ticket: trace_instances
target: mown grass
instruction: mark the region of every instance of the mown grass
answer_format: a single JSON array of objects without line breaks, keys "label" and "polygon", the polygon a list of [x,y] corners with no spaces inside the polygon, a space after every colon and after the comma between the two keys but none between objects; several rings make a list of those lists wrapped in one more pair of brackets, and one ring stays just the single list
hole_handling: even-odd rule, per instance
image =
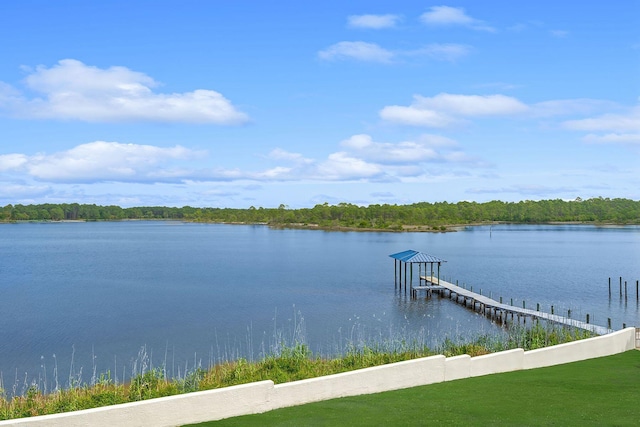
[{"label": "mown grass", "polygon": [[338,425],[361,426],[383,425],[406,426],[429,425],[497,425],[532,426],[638,425],[640,421],[640,351],[633,350],[618,355],[544,368],[478,377],[383,393],[338,399],[277,410],[262,414],[238,417],[213,422],[198,424],[198,426],[329,426]]},{"label": "mown grass", "polygon": [[116,383],[108,372],[99,376],[90,384],[76,382],[64,389],[57,389],[51,393],[46,393],[35,384],[28,387],[23,395],[8,398],[0,386],[0,420],[50,414],[104,406],[247,383],[269,379],[277,383],[281,383],[326,375],[438,354],[449,356],[464,354],[474,356],[514,348],[533,349],[592,336],[589,332],[564,327],[536,325],[528,328],[516,326],[509,329],[508,337],[482,336],[471,342],[457,342],[447,339],[439,348],[431,349],[420,343],[399,341],[375,343],[370,345],[349,346],[342,356],[328,358],[313,354],[305,344],[299,343],[289,346],[279,346],[277,351],[256,362],[250,362],[244,359],[217,364],[208,369],[196,368],[180,378],[169,379],[164,367],[142,369],[126,384]]}]

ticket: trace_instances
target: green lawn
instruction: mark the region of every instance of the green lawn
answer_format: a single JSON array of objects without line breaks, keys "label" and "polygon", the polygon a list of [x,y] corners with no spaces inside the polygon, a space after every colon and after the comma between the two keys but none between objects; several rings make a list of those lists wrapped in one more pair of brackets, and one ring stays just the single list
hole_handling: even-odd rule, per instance
[{"label": "green lawn", "polygon": [[640,351],[633,350],[614,356],[545,368],[479,377],[383,393],[338,399],[277,410],[262,414],[238,417],[202,424],[198,426],[330,426],[339,425],[358,426],[386,425],[401,426],[430,425],[497,425],[510,426],[552,425],[562,426],[575,425],[640,425]]}]

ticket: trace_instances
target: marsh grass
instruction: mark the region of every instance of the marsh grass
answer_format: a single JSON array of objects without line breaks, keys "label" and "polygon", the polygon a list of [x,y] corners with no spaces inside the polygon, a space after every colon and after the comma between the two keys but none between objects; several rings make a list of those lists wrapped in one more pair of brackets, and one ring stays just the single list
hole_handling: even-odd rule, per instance
[{"label": "marsh grass", "polygon": [[469,341],[448,338],[433,348],[427,347],[422,339],[397,337],[392,339],[367,342],[360,340],[347,342],[341,354],[329,357],[313,353],[304,342],[304,322],[301,318],[296,324],[289,343],[281,333],[274,334],[275,340],[260,360],[254,361],[244,358],[216,363],[205,369],[195,359],[192,369],[187,367],[175,377],[168,377],[166,358],[161,366],[153,366],[151,356],[143,346],[132,364],[128,381],[120,381],[109,371],[99,374],[93,366],[90,382],[82,382],[82,368],[75,372],[72,365],[67,388],[60,388],[57,365],[48,383],[45,372],[35,381],[29,383],[25,376],[21,394],[16,393],[18,380],[14,383],[11,397],[5,390],[0,377],[0,420],[34,416],[85,409],[248,383],[267,379],[281,383],[343,372],[439,354],[450,356],[465,354],[475,356],[514,348],[533,349],[594,336],[586,331],[552,325],[537,324],[527,327],[515,324],[508,327],[506,336],[484,335]]}]

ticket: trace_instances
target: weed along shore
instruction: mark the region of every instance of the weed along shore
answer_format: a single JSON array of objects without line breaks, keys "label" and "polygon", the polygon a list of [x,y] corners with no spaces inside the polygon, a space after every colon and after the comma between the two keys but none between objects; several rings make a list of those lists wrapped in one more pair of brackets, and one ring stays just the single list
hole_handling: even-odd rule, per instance
[{"label": "weed along shore", "polygon": [[[112,403],[119,391],[128,390],[128,397],[134,401],[99,408],[18,420],[16,424],[28,426],[111,425],[154,425],[159,427],[181,425],[263,412],[320,401],[406,389],[449,382],[460,384],[460,380],[516,371],[528,371],[590,359],[607,361],[606,356],[636,353],[636,328],[630,328],[605,335],[548,346],[543,346],[552,336],[556,339],[566,335],[560,331],[540,330],[521,333],[521,337],[537,348],[533,350],[518,348],[485,354],[487,342],[442,347],[456,355],[439,354],[428,356],[429,352],[383,352],[367,348],[332,359],[315,358],[303,344],[284,348],[281,354],[270,356],[259,362],[251,363],[243,360],[210,369],[181,383],[199,384],[201,391],[212,377],[225,377],[233,382],[246,380],[246,383],[179,395],[172,395],[166,388],[176,384],[162,379],[161,370],[151,370],[137,378],[127,387],[115,388],[103,383],[99,384],[102,394],[95,394],[96,386],[56,392],[49,399],[59,404],[66,396],[73,394],[75,398],[66,410],[78,409],[78,403],[89,400],[96,406]],[[45,398],[35,392],[19,399],[33,412]],[[0,426],[14,425],[13,420],[0,421]],[[631,373],[626,365],[621,367],[627,376]],[[265,374],[277,380],[261,380]],[[589,394],[594,395],[599,391],[590,389]],[[631,376],[636,379],[640,373],[636,372]],[[472,356],[478,349],[481,355]]]},{"label": "weed along shore", "polygon": [[516,348],[531,350],[592,337],[590,332],[550,325],[538,325],[528,328],[512,325],[506,337],[485,336],[470,342],[455,342],[447,339],[439,348],[430,349],[401,339],[348,348],[343,355],[331,358],[314,355],[303,342],[283,347],[259,361],[251,362],[243,358],[211,366],[206,369],[198,367],[177,378],[168,377],[167,366],[142,368],[128,383],[118,382],[111,372],[94,374],[90,382],[62,385],[58,377],[50,378],[51,384],[45,384],[44,389],[35,384],[29,386],[22,395],[7,397],[7,390],[3,388],[0,395],[0,419],[5,420],[81,410],[219,388],[268,380],[278,384],[340,373],[441,354],[448,357],[462,355],[478,356]]}]

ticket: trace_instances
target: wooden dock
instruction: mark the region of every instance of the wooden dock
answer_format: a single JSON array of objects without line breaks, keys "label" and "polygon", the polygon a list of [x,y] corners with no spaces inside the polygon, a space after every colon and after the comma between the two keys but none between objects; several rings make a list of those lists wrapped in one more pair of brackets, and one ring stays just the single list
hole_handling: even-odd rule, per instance
[{"label": "wooden dock", "polygon": [[509,314],[513,320],[514,316],[530,317],[587,330],[599,335],[603,335],[613,331],[605,327],[584,322],[566,317],[548,313],[519,307],[499,302],[490,298],[463,288],[433,276],[420,276],[420,286],[415,286],[411,287],[412,297],[416,297],[418,292],[425,291],[429,295],[434,292],[444,296],[448,292],[449,298],[475,311],[479,311],[483,313],[504,322]]}]

